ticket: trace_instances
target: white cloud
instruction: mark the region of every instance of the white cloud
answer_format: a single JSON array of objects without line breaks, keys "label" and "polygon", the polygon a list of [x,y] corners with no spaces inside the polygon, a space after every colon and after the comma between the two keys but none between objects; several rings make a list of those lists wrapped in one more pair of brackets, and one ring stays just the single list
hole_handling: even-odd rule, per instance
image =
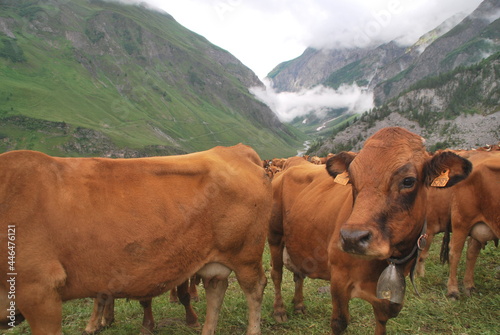
[{"label": "white cloud", "polygon": [[[378,44],[396,39],[405,44],[410,44],[414,42],[422,35],[435,27],[457,12],[463,11],[469,13],[478,6],[481,0],[419,0],[415,1],[395,0],[368,0],[334,1],[317,0],[313,2],[317,8],[313,11],[299,11],[295,13],[295,17],[300,17],[304,31],[308,31],[303,41],[305,45],[322,48],[362,46],[370,43]],[[311,15],[313,12],[321,12],[323,15]]]},{"label": "white cloud", "polygon": [[319,48],[347,47],[372,43],[376,44],[396,39],[404,44],[411,44],[428,31],[434,28],[454,14],[461,11],[469,13],[479,5],[482,0],[417,0],[413,1],[399,0],[298,0],[289,1],[281,0],[146,0],[146,2],[163,9],[174,17],[181,24],[205,37],[213,43],[229,51],[262,78],[281,62],[297,57],[309,46]]},{"label": "white cloud", "polygon": [[251,88],[250,92],[272,109],[282,122],[288,122],[299,116],[304,116],[311,112],[320,113],[332,108],[347,108],[349,112],[363,112],[373,107],[373,93],[354,85],[343,85],[336,90],[319,85],[309,90],[303,90],[299,92],[283,92],[277,93],[270,87],[269,83],[265,79],[266,88],[257,87]]}]

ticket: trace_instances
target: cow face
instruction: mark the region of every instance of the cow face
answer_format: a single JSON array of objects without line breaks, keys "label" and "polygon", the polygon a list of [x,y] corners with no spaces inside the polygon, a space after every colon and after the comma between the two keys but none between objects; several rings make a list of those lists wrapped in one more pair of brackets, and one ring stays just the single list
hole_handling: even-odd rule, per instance
[{"label": "cow face", "polygon": [[442,187],[449,187],[467,177],[473,167],[469,161],[450,152],[445,152],[431,156],[426,152],[422,138],[402,128],[383,128],[366,141],[362,150],[356,155],[352,153],[342,153],[330,159],[327,163],[327,171],[339,182],[352,184],[354,204],[351,215],[341,226],[338,244],[343,251],[372,259],[404,258],[414,249],[424,225],[427,187],[433,184]]}]

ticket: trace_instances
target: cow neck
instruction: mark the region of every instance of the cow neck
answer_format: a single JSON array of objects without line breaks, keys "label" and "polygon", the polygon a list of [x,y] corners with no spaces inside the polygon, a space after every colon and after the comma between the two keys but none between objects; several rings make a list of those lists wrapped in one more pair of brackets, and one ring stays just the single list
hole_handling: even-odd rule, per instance
[{"label": "cow neck", "polygon": [[415,261],[411,268],[410,273],[410,279],[416,294],[420,296],[414,281],[415,270],[417,265],[420,254],[427,242],[427,238],[428,236],[426,232],[427,228],[427,220],[425,220],[421,233],[414,246],[411,252],[406,256],[402,258],[391,258],[393,257],[387,259],[388,262],[397,265],[401,265],[406,263],[414,258],[415,258]]}]

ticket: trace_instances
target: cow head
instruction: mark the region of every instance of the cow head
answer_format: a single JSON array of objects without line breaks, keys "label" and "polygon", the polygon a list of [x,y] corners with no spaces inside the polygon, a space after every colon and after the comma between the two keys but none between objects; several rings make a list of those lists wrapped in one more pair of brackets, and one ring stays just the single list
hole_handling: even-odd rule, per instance
[{"label": "cow head", "polygon": [[450,187],[468,176],[473,166],[469,161],[451,152],[443,152],[432,156],[425,150],[423,138],[400,127],[382,129],[367,140],[363,148],[357,155],[353,153],[340,153],[327,161],[327,171],[340,183],[351,183],[354,201],[351,215],[340,227],[339,246],[343,251],[373,259],[404,258],[414,249],[424,226],[425,218],[427,188],[432,185],[443,187]]}]

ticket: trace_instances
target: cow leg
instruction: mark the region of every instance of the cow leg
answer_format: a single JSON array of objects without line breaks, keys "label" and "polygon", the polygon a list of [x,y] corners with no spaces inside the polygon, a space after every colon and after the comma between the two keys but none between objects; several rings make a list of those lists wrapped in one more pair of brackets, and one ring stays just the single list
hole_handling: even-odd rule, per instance
[{"label": "cow leg", "polygon": [[[369,301],[372,305],[376,321],[375,335],[386,335],[386,327],[387,321],[391,318],[397,317],[399,313],[403,308],[403,304],[392,303],[391,301],[377,299],[373,298],[365,298],[365,300]],[[370,292],[375,292],[376,286],[375,284]]]},{"label": "cow leg", "polygon": [[427,242],[419,257],[416,269],[416,273],[418,277],[422,277],[422,279],[425,275],[425,261],[429,255],[429,250],[433,240],[434,236],[434,234],[428,234],[427,241]]},{"label": "cow leg", "polygon": [[143,308],[144,312],[143,317],[143,321],[141,330],[140,334],[142,335],[151,334],[153,331],[155,323],[154,324],[154,319],[152,311],[152,299],[143,299],[145,300],[140,300],[140,303]]},{"label": "cow leg", "polygon": [[62,335],[62,302],[55,290],[46,288],[46,287],[34,289],[24,286],[16,296],[16,302],[19,309],[30,325],[32,335]]},{"label": "cow leg", "polygon": [[467,237],[468,233],[458,229],[454,229],[451,239],[451,243],[449,258],[450,267],[449,276],[447,287],[448,290],[447,295],[450,299],[457,300],[459,297],[458,281],[457,278],[458,266],[463,248]]},{"label": "cow leg", "polygon": [[[30,326],[32,335],[62,335],[62,301],[58,291],[64,284],[66,280],[66,273],[62,265],[58,261],[50,261],[39,263],[28,270],[29,276],[19,276],[17,284],[16,299],[16,305],[21,313],[26,319]],[[45,275],[50,272],[50,276]],[[24,270],[19,269],[20,273]],[[24,282],[31,280],[33,282]]]},{"label": "cow leg", "polygon": [[170,294],[169,299],[170,303],[175,303],[179,302],[178,298],[177,289],[175,286],[174,288],[170,290]]},{"label": "cow leg", "polygon": [[18,308],[14,308],[14,311],[12,310],[11,301],[9,298],[10,284],[5,287],[0,284],[0,330],[12,328],[13,325],[16,326],[21,323],[25,319]]},{"label": "cow leg", "polygon": [[330,284],[330,288],[332,300],[332,309],[331,324],[332,334],[335,335],[341,334],[347,327],[350,320],[349,310],[350,290],[346,287],[340,286],[346,281],[341,278],[335,275],[335,271],[332,266],[332,274]]},{"label": "cow leg", "polygon": [[466,266],[464,278],[464,286],[466,295],[469,296],[475,291],[474,278],[474,271],[476,262],[483,244],[479,241],[471,237],[469,238],[467,251]]},{"label": "cow leg", "polygon": [[228,287],[228,278],[218,280],[217,278],[207,279],[204,278],[203,281],[206,293],[207,306],[206,309],[207,309],[205,322],[202,331],[202,335],[211,335],[215,334],[215,332],[218,320],[219,314],[227,287]]},{"label": "cow leg", "polygon": [[82,334],[84,335],[97,333],[101,328],[101,319],[103,314],[104,306],[104,302],[100,301],[100,299],[94,297],[93,302],[94,302],[93,306],[93,310],[90,318]]},{"label": "cow leg", "polygon": [[245,268],[241,268],[235,271],[239,284],[245,294],[249,310],[248,319],[247,335],[261,335],[261,310],[264,291],[267,281],[262,265],[262,262],[258,265],[246,266]]},{"label": "cow leg", "polygon": [[379,310],[377,307],[373,306],[376,321],[376,325],[374,334],[377,335],[385,335],[386,333],[386,325],[389,318],[386,314]]},{"label": "cow leg", "polygon": [[177,295],[180,301],[185,308],[186,316],[186,324],[191,327],[199,327],[198,318],[191,305],[191,299],[189,291],[189,279],[182,284],[177,287]]},{"label": "cow leg", "polygon": [[92,314],[83,333],[84,335],[89,334],[95,334],[99,332],[104,328],[112,324],[114,320],[114,299],[107,295],[103,294],[94,299],[94,304]]},{"label": "cow leg", "polygon": [[199,296],[198,294],[196,285],[199,284],[199,277],[196,275],[194,275],[190,278],[189,283],[190,281],[189,289],[190,299],[196,302],[200,301],[199,300]]},{"label": "cow leg", "polygon": [[105,304],[103,312],[103,318],[102,316],[101,324],[103,328],[108,327],[114,322],[114,299],[110,297],[108,297]]},{"label": "cow leg", "polygon": [[304,277],[300,275],[296,274],[294,274],[294,281],[295,285],[294,296],[292,302],[294,306],[294,312],[300,314],[305,314],[305,307],[304,302],[303,289]]},{"label": "cow leg", "polygon": [[281,287],[283,272],[283,251],[284,247],[282,243],[274,244],[269,243],[270,247],[271,259],[272,266],[271,273],[271,277],[273,282],[275,295],[274,300],[273,311],[274,309],[273,316],[276,322],[280,323],[287,322],[287,318],[286,311],[283,300],[281,292]]}]

